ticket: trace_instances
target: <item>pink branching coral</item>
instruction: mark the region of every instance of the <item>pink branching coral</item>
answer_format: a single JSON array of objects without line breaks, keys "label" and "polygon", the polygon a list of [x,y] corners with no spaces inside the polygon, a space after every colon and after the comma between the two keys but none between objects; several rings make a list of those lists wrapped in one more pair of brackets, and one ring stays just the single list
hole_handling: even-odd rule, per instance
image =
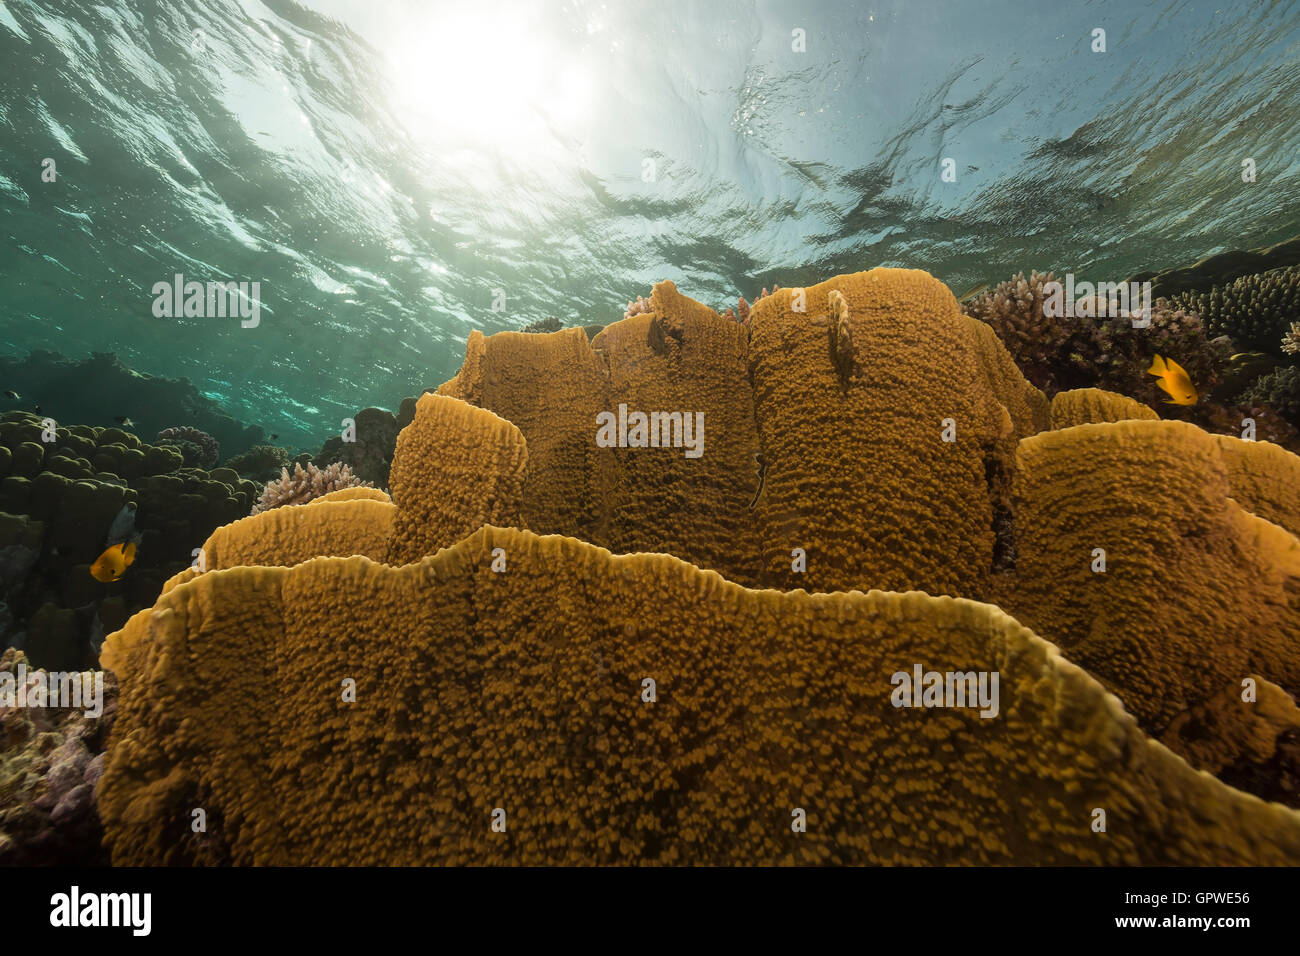
[{"label": "pink branching coral", "polygon": [[[725,317],[743,324],[748,324],[751,306],[742,295],[738,300],[737,308],[727,307],[725,312],[719,313]],[[756,299],[755,304],[770,295],[779,291],[780,287],[774,284],[770,292],[765,286]]]},{"label": "pink branching coral", "polygon": [[650,300],[642,296],[638,296],[635,301],[628,301],[624,316],[625,319],[640,314],[647,314],[653,312]]},{"label": "pink branching coral", "polygon": [[280,478],[267,484],[249,514],[256,514],[279,507],[305,504],[328,493],[350,487],[373,487],[373,483],[357,478],[347,464],[335,462],[321,470],[309,462],[305,468],[299,463],[295,463],[293,475],[286,468],[282,468]]},{"label": "pink branching coral", "polygon": [[1289,354],[1300,354],[1300,322],[1296,322],[1291,325],[1290,329],[1284,336],[1282,342],[1282,351]]}]

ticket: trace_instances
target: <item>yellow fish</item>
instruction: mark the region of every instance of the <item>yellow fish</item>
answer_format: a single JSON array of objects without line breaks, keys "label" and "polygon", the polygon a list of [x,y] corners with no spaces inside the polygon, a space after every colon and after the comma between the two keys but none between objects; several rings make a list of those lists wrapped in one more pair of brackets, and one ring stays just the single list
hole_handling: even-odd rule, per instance
[{"label": "yellow fish", "polygon": [[105,550],[90,567],[90,573],[96,580],[106,583],[112,582],[121,578],[127,568],[133,563],[136,551],[136,545],[134,540],[113,545]]},{"label": "yellow fish", "polygon": [[1147,373],[1158,377],[1157,386],[1162,389],[1171,396],[1165,403],[1187,406],[1197,404],[1198,394],[1193,385],[1187,372],[1172,359],[1165,359],[1156,354]]}]

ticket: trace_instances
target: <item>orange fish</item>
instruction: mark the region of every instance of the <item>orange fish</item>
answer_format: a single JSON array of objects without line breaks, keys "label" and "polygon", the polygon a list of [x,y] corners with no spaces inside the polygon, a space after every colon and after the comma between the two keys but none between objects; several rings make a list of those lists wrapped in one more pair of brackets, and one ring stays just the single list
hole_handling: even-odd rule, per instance
[{"label": "orange fish", "polygon": [[134,560],[136,549],[136,541],[127,541],[112,546],[106,549],[90,567],[90,573],[98,581],[107,583],[119,580]]},{"label": "orange fish", "polygon": [[1198,400],[1198,394],[1193,385],[1187,372],[1172,359],[1165,359],[1156,354],[1147,373],[1158,377],[1157,386],[1171,396],[1165,404],[1194,405]]}]

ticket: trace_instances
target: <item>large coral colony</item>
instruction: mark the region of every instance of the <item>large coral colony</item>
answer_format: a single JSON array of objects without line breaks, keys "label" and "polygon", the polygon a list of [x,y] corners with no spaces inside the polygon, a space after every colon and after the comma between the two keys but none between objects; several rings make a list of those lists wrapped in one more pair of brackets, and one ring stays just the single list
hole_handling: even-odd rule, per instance
[{"label": "large coral colony", "polygon": [[[724,315],[660,282],[613,325],[471,334],[459,374],[392,413],[368,408],[315,458],[260,444],[219,466],[215,442],[178,428],[147,445],[125,430],[62,426],[48,442],[35,415],[4,416],[0,570],[20,643],[0,663],[11,684],[57,669],[104,668],[107,703],[99,717],[1,707],[0,861],[153,864],[779,863],[784,864],[1294,864],[1300,862],[1300,458],[1286,448],[1294,433],[1295,268],[1209,279],[1196,289],[1174,274],[1147,328],[1100,318],[1049,321],[1041,309],[1047,275],[1019,276],[963,304],[925,271],[876,268],[800,288],[778,288]],[[703,413],[710,438],[701,456],[593,440],[597,423],[622,407]],[[124,508],[138,516],[139,560],[105,585],[86,571],[106,542],[83,531],[118,524]],[[1150,370],[1157,353],[1202,396],[1195,404],[1166,403]]]}]

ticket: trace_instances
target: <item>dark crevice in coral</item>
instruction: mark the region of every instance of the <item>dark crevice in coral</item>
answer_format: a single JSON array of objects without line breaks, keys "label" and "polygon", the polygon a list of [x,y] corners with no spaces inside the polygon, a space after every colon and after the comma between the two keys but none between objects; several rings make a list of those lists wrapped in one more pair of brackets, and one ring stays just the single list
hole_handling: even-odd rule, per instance
[{"label": "dark crevice in coral", "polygon": [[1279,734],[1273,756],[1265,764],[1258,764],[1244,759],[1224,768],[1217,776],[1225,784],[1267,800],[1300,809],[1300,730],[1291,729]]},{"label": "dark crevice in coral", "polygon": [[1014,571],[1016,564],[1016,546],[1013,509],[1010,498],[1011,476],[1003,458],[995,447],[985,454],[984,460],[986,485],[992,509],[992,529],[994,536],[992,563],[992,572],[999,573]]}]

